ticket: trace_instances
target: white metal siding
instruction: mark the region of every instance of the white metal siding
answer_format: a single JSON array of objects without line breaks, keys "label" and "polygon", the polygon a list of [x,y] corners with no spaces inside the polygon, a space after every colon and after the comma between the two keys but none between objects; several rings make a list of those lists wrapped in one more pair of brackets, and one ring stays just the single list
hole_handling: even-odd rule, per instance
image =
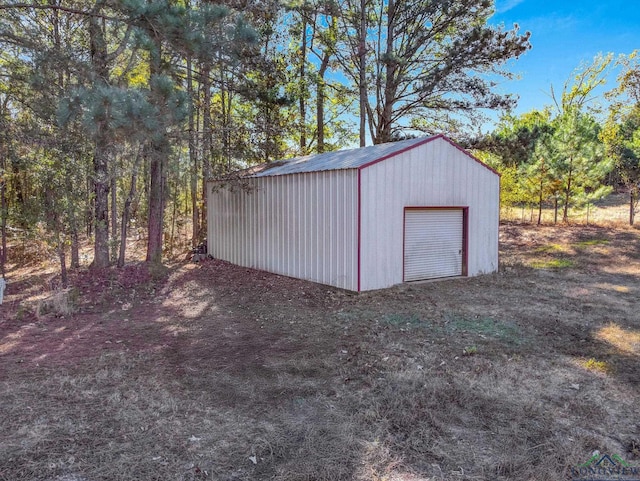
[{"label": "white metal siding", "polygon": [[384,288],[403,282],[403,223],[405,207],[468,207],[467,275],[472,276],[496,271],[498,267],[499,176],[445,140],[436,139],[361,170],[361,256],[360,289],[365,290]]},{"label": "white metal siding", "polygon": [[245,179],[252,189],[248,192],[237,187],[233,189],[224,186],[208,194],[208,251],[212,256],[240,265],[357,291],[357,170],[342,170]]},{"label": "white metal siding", "polygon": [[411,281],[456,276],[462,275],[463,259],[463,209],[412,209],[405,212],[404,257],[404,281]]}]

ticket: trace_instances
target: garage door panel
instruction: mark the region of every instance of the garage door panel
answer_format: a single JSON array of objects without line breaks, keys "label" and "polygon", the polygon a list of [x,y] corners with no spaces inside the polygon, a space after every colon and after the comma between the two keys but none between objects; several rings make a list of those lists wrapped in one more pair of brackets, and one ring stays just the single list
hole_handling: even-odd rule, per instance
[{"label": "garage door panel", "polygon": [[462,275],[463,269],[463,209],[411,209],[405,211],[404,279],[408,281],[456,276]]}]

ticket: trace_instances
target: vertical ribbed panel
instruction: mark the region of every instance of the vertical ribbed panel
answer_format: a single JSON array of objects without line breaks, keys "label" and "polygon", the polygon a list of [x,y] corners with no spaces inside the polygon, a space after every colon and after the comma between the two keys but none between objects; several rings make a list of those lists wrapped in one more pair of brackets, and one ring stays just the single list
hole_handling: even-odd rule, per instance
[{"label": "vertical ribbed panel", "polygon": [[467,241],[466,274],[470,276],[497,271],[498,265],[499,176],[443,139],[437,139],[361,170],[361,290],[385,288],[404,281],[404,208],[453,207],[467,207]]},{"label": "vertical ribbed panel", "polygon": [[456,276],[462,275],[463,257],[463,209],[413,209],[405,211],[404,258],[404,281],[411,281]]},{"label": "vertical ribbed panel", "polygon": [[[466,274],[470,276],[497,271],[498,261],[499,177],[494,173],[443,139],[436,139],[360,170],[360,219],[358,219],[358,171],[354,169],[317,172],[247,179],[252,188],[250,192],[224,187],[208,195],[208,247],[211,255],[234,263],[353,290],[358,290],[358,221],[361,229],[360,272],[361,290],[379,289],[403,282],[405,239],[404,212],[417,207],[466,208]],[[456,243],[463,236],[450,232]]]},{"label": "vertical ribbed panel", "polygon": [[208,249],[212,256],[237,264],[353,290],[357,289],[357,170],[341,170],[247,179],[252,188],[247,192],[236,187],[231,190],[227,185],[208,195]]}]

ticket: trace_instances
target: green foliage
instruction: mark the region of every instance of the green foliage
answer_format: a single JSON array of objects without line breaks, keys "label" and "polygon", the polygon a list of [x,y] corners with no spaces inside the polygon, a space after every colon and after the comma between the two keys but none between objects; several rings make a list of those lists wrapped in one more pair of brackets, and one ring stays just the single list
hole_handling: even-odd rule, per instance
[{"label": "green foliage", "polygon": [[614,56],[612,52],[605,55],[599,53],[591,63],[583,63],[577,68],[567,80],[564,85],[560,100],[556,99],[555,94],[552,88],[552,95],[559,113],[563,114],[570,111],[580,111],[584,110],[588,107],[595,111],[599,111],[599,106],[593,104],[593,99],[592,97],[594,90],[606,83],[606,78],[613,63]]},{"label": "green foliage", "polygon": [[596,238],[597,239],[592,239],[578,242],[574,245],[577,247],[586,247],[600,245],[606,245],[610,243],[610,239],[606,239]]},{"label": "green foliage", "polygon": [[[607,184],[610,172],[621,164],[623,144],[620,139],[620,128],[611,122],[602,128],[590,112],[598,110],[591,104],[593,91],[604,83],[604,78],[613,60],[613,55],[596,56],[592,64],[580,66],[565,84],[561,99],[554,98],[559,113],[552,117],[551,109],[534,110],[518,117],[505,114],[494,132],[471,142],[473,146],[489,152],[500,161],[493,167],[504,173],[501,194],[505,205],[525,204],[538,206],[538,222],[540,222],[543,205],[551,202],[563,208],[563,220],[568,222],[568,207],[588,205],[612,192],[612,186]],[[616,162],[616,147],[618,153]]]},{"label": "green foliage", "polygon": [[[285,4],[271,0],[242,8],[199,1],[125,0],[117,2],[74,3],[77,14],[44,3],[38,8],[3,8],[0,23],[0,92],[2,176],[6,189],[8,222],[38,233],[37,225],[59,246],[80,232],[104,240],[107,227],[112,244],[119,226],[116,219],[127,203],[136,225],[147,225],[148,216],[164,220],[164,202],[171,203],[171,217],[193,213],[194,225],[202,214],[202,178],[285,156],[337,149],[355,140],[351,120],[363,74],[370,137],[376,142],[402,138],[404,128],[411,126],[427,131],[462,129],[477,117],[480,108],[504,109],[514,104],[514,98],[494,92],[495,77],[510,77],[504,63],[529,49],[529,34],[488,24],[494,9],[494,1],[456,0],[435,3],[427,0],[365,1],[364,13],[358,0],[328,2],[317,0]],[[598,186],[607,167],[589,129],[569,128],[546,109],[519,116],[505,115],[495,133],[478,143],[479,156],[502,174],[501,202],[505,207],[546,201],[568,192],[567,203],[590,202],[604,191]],[[640,140],[637,116],[621,108],[614,122],[599,132],[625,183],[636,180]],[[562,105],[579,106],[611,62],[609,55],[577,76],[575,85],[564,90]],[[627,95],[634,89],[635,56],[628,56],[623,84]],[[575,147],[576,156],[566,155],[571,144],[563,135],[591,138]],[[365,22],[366,52],[359,52],[360,19]],[[566,161],[574,162],[568,187]],[[366,57],[360,72],[359,53]],[[158,201],[162,209],[150,209]]]},{"label": "green foliage", "polygon": [[526,193],[519,170],[516,166],[505,164],[500,156],[488,151],[477,150],[473,152],[477,158],[495,170],[500,174],[500,203],[502,208],[508,209],[527,200]]},{"label": "green foliage", "polygon": [[603,197],[611,192],[612,188],[603,184],[606,176],[613,167],[613,161],[604,155],[604,148],[598,137],[600,128],[593,117],[574,110],[570,110],[556,119],[556,129],[553,135],[548,138],[548,142],[543,143],[542,154],[549,158],[549,168],[551,176],[558,181],[564,204],[564,211],[563,220],[568,221],[567,209],[570,204],[583,205]]},{"label": "green foliage", "polygon": [[475,142],[476,146],[489,151],[500,158],[503,165],[520,167],[527,164],[531,161],[536,146],[541,137],[553,131],[550,109],[534,110],[517,117],[509,113],[502,116],[495,131],[486,137]]}]

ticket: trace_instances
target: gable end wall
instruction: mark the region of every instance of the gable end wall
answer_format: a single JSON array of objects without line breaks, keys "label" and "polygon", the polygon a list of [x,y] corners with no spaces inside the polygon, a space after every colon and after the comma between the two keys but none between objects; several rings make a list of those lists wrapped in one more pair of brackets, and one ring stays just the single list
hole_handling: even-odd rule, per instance
[{"label": "gable end wall", "polygon": [[360,171],[361,226],[360,257],[360,291],[383,288],[403,282],[404,207],[468,207],[468,241],[467,274],[471,276],[498,271],[499,179],[498,175],[444,139],[439,138],[381,162],[372,164]]}]

